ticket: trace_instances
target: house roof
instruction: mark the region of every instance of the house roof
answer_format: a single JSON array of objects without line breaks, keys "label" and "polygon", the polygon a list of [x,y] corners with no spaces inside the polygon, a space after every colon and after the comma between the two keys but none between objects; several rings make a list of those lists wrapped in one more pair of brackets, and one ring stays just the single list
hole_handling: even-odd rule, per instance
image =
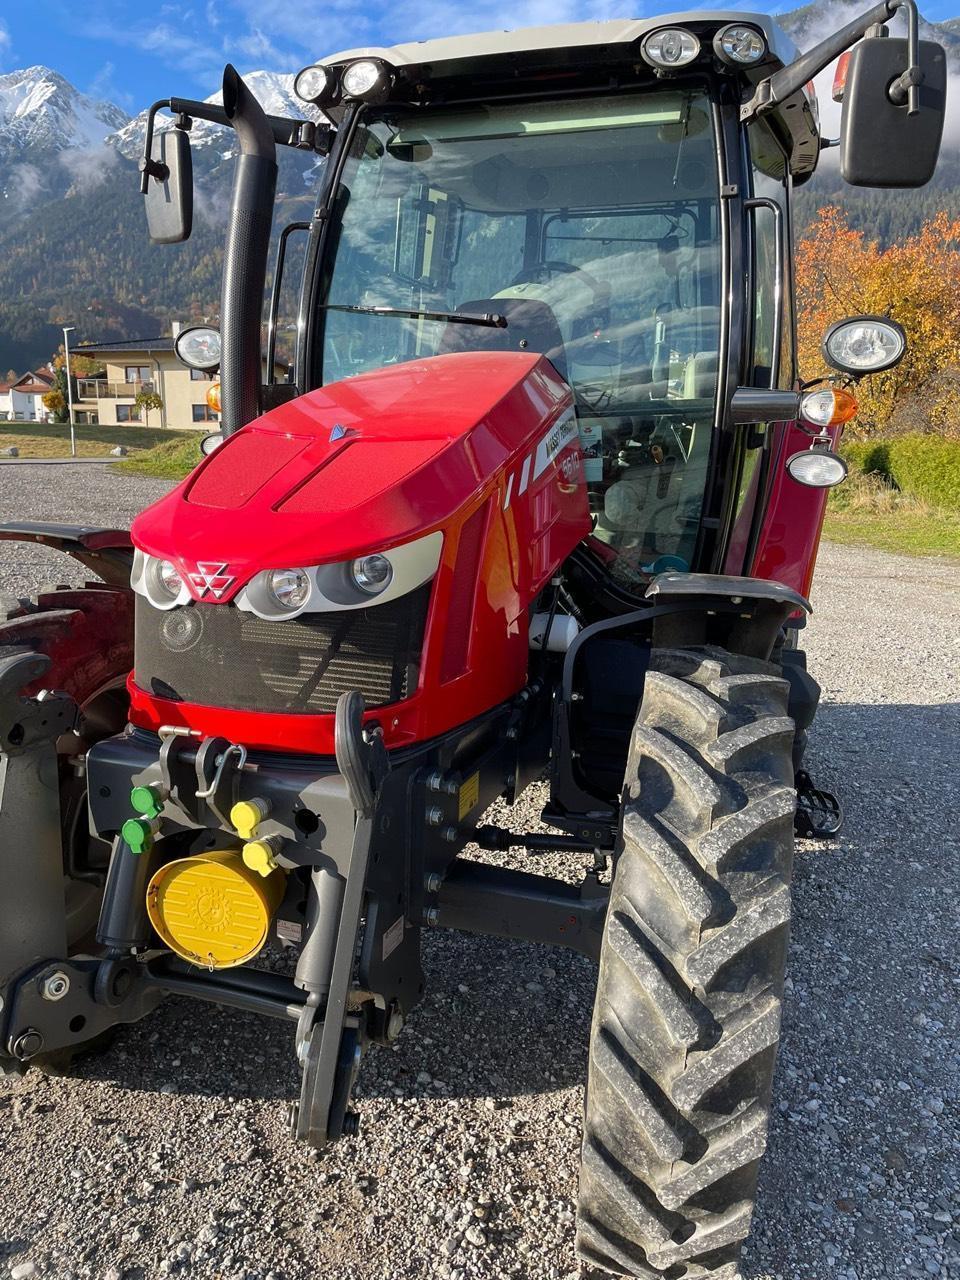
[{"label": "house roof", "polygon": [[40,369],[30,371],[30,375],[35,381],[45,383],[49,389],[55,385],[55,376],[47,370]]},{"label": "house roof", "polygon": [[42,382],[20,382],[14,384],[14,389],[23,394],[45,394],[51,390],[51,386]]}]

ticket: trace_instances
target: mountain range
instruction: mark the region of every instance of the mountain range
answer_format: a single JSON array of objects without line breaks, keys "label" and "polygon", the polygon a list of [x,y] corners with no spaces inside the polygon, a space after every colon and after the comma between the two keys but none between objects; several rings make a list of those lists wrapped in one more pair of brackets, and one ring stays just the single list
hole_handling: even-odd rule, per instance
[{"label": "mountain range", "polygon": [[[135,165],[142,151],[147,112],[132,117],[115,105],[83,95],[55,70],[36,66],[0,75],[0,373],[32,367],[48,359],[62,340],[61,325],[76,325],[75,340],[105,341],[158,334],[174,319],[197,322],[215,316],[219,295],[223,239],[234,150],[232,132],[195,120],[191,133],[197,192],[193,235],[186,245],[155,247],[147,239]],[[937,209],[960,206],[960,136],[948,140],[935,182],[905,199],[903,193],[856,190],[840,182],[833,153],[827,152],[813,181],[800,190],[797,212],[802,227],[823,203],[842,203],[853,224],[886,244],[912,231]],[[277,226],[309,216],[319,163],[313,156],[280,147]],[[816,3],[777,18],[802,48],[856,14],[858,6]],[[244,77],[269,114],[302,118],[305,106],[293,94],[293,76],[260,71]],[[954,86],[960,89],[960,18],[923,28],[922,34],[946,46]]]}]

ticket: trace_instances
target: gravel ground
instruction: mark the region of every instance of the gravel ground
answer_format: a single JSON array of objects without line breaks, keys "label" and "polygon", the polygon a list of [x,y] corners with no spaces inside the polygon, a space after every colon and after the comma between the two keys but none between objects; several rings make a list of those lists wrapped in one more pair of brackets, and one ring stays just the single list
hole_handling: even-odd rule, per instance
[{"label": "gravel ground", "polygon": [[[285,1127],[285,1102],[298,1090],[290,1033],[276,1023],[173,1000],[146,1022],[122,1031],[109,1053],[83,1063],[76,1079],[47,1079],[36,1072],[0,1085],[0,1245],[11,1276],[139,1280],[168,1275],[235,1280],[394,1280],[439,1277],[443,1280],[573,1280],[572,1233],[581,1094],[594,974],[587,961],[562,951],[437,933],[425,939],[429,992],[394,1049],[369,1055],[357,1088],[364,1140],[318,1155],[293,1146]],[[870,1280],[960,1276],[960,975],[956,753],[960,737],[960,582],[956,566],[826,546],[806,646],[825,697],[808,763],[818,781],[843,793],[848,827],[834,844],[802,843],[798,855],[792,965],[772,1132],[753,1235],[744,1257],[744,1280]],[[0,468],[0,518],[124,521],[166,486],[93,468]],[[70,580],[52,552],[4,546],[0,590],[21,594],[44,580]],[[531,792],[513,820],[533,825],[542,796]],[[549,873],[576,875],[578,859],[540,858]]]}]

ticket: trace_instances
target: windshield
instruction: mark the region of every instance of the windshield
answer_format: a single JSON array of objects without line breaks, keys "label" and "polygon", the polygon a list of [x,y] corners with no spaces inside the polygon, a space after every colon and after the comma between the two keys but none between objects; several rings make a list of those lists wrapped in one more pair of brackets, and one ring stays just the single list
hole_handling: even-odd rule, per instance
[{"label": "windshield", "polygon": [[[463,350],[530,350],[547,355],[574,389],[596,534],[618,552],[616,575],[633,582],[666,567],[689,567],[697,536],[709,457],[719,354],[720,275],[718,179],[709,99],[698,91],[668,91],[517,105],[480,106],[438,113],[391,110],[358,126],[332,211],[333,262],[319,327],[323,381],[331,381],[400,361]],[[459,322],[457,316],[503,316],[506,327]]]}]

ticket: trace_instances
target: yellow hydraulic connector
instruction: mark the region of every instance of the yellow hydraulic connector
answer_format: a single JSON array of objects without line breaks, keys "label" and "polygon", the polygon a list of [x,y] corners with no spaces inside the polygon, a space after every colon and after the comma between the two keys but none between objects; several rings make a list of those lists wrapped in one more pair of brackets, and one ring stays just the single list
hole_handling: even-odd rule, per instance
[{"label": "yellow hydraulic connector", "polygon": [[268,877],[278,867],[277,856],[282,844],[282,837],[273,836],[250,841],[244,844],[242,851],[243,862],[249,869],[256,872],[263,877]]},{"label": "yellow hydraulic connector", "polygon": [[270,800],[256,798],[251,800],[237,802],[232,808],[230,814],[230,819],[239,836],[245,841],[252,840],[260,824],[269,815],[271,808]]},{"label": "yellow hydraulic connector", "polygon": [[156,871],[147,888],[146,901],[149,919],[166,946],[191,963],[212,970],[243,964],[255,956],[266,943],[270,922],[285,893],[285,874],[279,869],[259,873],[246,865],[239,849],[213,851],[169,862]]}]

